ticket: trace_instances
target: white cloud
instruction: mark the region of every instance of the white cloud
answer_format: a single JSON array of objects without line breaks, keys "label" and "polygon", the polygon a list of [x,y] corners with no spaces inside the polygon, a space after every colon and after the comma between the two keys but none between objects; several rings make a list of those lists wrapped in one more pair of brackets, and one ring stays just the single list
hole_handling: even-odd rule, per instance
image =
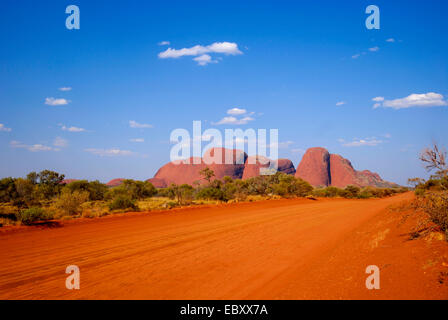
[{"label": "white cloud", "polygon": [[343,139],[338,139],[339,142],[345,147],[353,147],[372,146],[376,146],[382,143],[383,143],[383,141],[378,139],[375,137],[369,137],[371,138],[359,139],[356,138],[349,142],[348,142]]},{"label": "white cloud", "polygon": [[227,114],[235,116],[236,115],[242,115],[247,113],[247,110],[246,109],[234,108],[233,109],[229,109],[227,112]]},{"label": "white cloud", "polygon": [[198,65],[203,66],[205,66],[210,63],[218,63],[218,61],[216,60],[212,60],[211,56],[207,54],[205,54],[200,56],[199,56],[193,59],[194,61],[198,62]]},{"label": "white cloud", "polygon": [[5,124],[0,124],[0,131],[9,132],[13,131],[12,130],[11,128],[8,128],[3,125]]},{"label": "white cloud", "polygon": [[385,98],[383,97],[376,97],[372,99],[372,101],[379,102],[381,102],[385,100]]},{"label": "white cloud", "polygon": [[68,142],[67,140],[60,137],[56,137],[53,143],[53,144],[55,147],[59,147],[63,148],[68,146]]},{"label": "white cloud", "polygon": [[66,92],[71,91],[73,89],[70,87],[62,87],[58,89],[61,90],[59,91]]},{"label": "white cloud", "polygon": [[238,55],[243,53],[238,49],[238,45],[236,43],[224,42],[216,42],[207,47],[210,51],[211,52],[224,54],[229,55]]},{"label": "white cloud", "polygon": [[341,102],[337,102],[336,105],[337,106],[341,106],[346,104],[346,102],[342,101]]},{"label": "white cloud", "polygon": [[394,38],[390,38],[386,40],[386,42],[390,42],[391,43],[395,42],[395,39]]},{"label": "white cloud", "polygon": [[242,125],[246,124],[251,121],[255,120],[254,118],[250,117],[245,117],[241,119],[237,119],[237,118],[233,116],[228,116],[230,117],[225,117],[215,124],[218,125],[222,125],[226,124],[233,125]]},{"label": "white cloud", "polygon": [[130,156],[135,154],[136,153],[126,150],[121,150],[117,148],[107,149],[102,149],[88,148],[90,149],[85,149],[85,151],[91,153],[95,155],[104,156]]},{"label": "white cloud", "polygon": [[141,143],[145,142],[146,141],[142,138],[136,138],[134,139],[130,139],[130,142]]},{"label": "white cloud", "polygon": [[28,145],[22,143],[18,141],[11,141],[10,143],[11,147],[16,148],[22,148],[27,150],[31,152],[51,151],[59,151],[59,149],[55,148],[54,148],[40,144]]},{"label": "white cloud", "polygon": [[129,126],[132,128],[137,128],[142,129],[149,128],[153,128],[153,126],[149,124],[141,124],[133,120],[129,121]]},{"label": "white cloud", "polygon": [[163,59],[168,58],[178,58],[184,56],[197,56],[202,55],[208,53],[220,53],[228,55],[237,55],[243,53],[238,49],[238,45],[236,43],[224,42],[219,42],[221,43],[216,42],[208,46],[197,45],[193,47],[189,48],[175,49],[169,48],[165,51],[158,54],[159,58]]},{"label": "white cloud", "polygon": [[193,60],[199,63],[199,65],[204,66],[210,63],[217,63],[218,61],[212,59],[209,53],[221,54],[230,55],[238,55],[243,54],[239,49],[237,43],[227,42],[216,42],[212,44],[207,46],[197,45],[189,48],[175,49],[169,48],[164,51],[159,53],[158,56],[160,59],[175,58],[179,58],[185,56],[197,56]]},{"label": "white cloud", "polygon": [[360,57],[360,54],[356,54],[351,57],[354,59],[356,59]]},{"label": "white cloud", "polygon": [[29,146],[27,149],[32,152],[49,151],[57,151],[59,150],[48,146],[47,146],[39,144],[34,144],[36,145]]},{"label": "white cloud", "polygon": [[373,47],[368,49],[370,50],[368,51],[375,52],[379,51],[380,48],[377,46]]},{"label": "white cloud", "polygon": [[163,46],[170,45],[170,41],[162,41],[158,43],[159,46]]},{"label": "white cloud", "polygon": [[61,128],[63,131],[74,132],[83,132],[87,131],[83,128],[76,127],[72,126],[73,127],[67,127],[64,125],[63,124]]},{"label": "white cloud", "polygon": [[54,106],[58,106],[65,105],[69,104],[69,101],[65,99],[61,98],[58,99],[51,97],[45,99],[45,104],[47,105]]},{"label": "white cloud", "polygon": [[386,108],[401,109],[415,107],[431,107],[448,106],[448,101],[444,100],[444,96],[440,94],[431,92],[424,94],[412,94],[404,98],[397,99],[391,100],[377,100],[383,103],[378,103],[374,105],[374,108],[382,107]]}]

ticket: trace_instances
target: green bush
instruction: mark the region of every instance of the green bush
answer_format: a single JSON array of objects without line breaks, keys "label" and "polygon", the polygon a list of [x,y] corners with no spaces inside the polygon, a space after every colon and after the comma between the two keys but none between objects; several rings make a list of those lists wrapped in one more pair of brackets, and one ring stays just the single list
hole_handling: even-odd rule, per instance
[{"label": "green bush", "polygon": [[345,196],[347,198],[357,198],[359,195],[361,189],[359,187],[351,185],[349,185],[344,189],[346,193]]},{"label": "green bush", "polygon": [[109,208],[111,211],[118,210],[138,210],[138,207],[135,202],[130,196],[124,195],[117,195],[109,204]]},{"label": "green bush", "polygon": [[373,193],[368,190],[365,189],[363,190],[359,193],[358,198],[363,199],[368,199],[374,197]]},{"label": "green bush", "polygon": [[63,186],[62,181],[64,180],[65,176],[53,171],[48,170],[44,170],[37,174],[35,173],[31,173],[28,175],[28,179],[34,179],[34,182],[38,181],[37,184],[38,188],[37,189],[37,195],[40,199],[45,200],[50,200],[59,194]]},{"label": "green bush", "polygon": [[36,193],[37,188],[35,184],[28,179],[24,179],[20,178],[15,180],[15,186],[17,194],[17,198],[12,202],[19,207],[30,207],[34,205],[39,205],[38,197]]},{"label": "green bush", "polygon": [[209,200],[215,200],[226,201],[224,192],[220,189],[212,187],[207,187],[200,189],[196,195],[197,200],[198,199]]},{"label": "green bush", "polygon": [[328,187],[319,189],[315,189],[313,193],[315,196],[320,197],[334,197],[343,196],[342,193],[343,190],[336,187],[330,186]]},{"label": "green bush", "polygon": [[35,222],[48,220],[52,218],[52,216],[43,209],[38,207],[34,207],[20,211],[17,215],[17,220],[21,222],[26,225],[30,225]]},{"label": "green bush", "polygon": [[272,185],[272,190],[274,194],[284,197],[305,197],[311,194],[314,188],[307,182],[299,178],[299,180],[293,176],[284,174],[280,174],[277,178],[278,179],[278,183]]},{"label": "green bush", "polygon": [[80,181],[76,181],[69,183],[64,187],[68,189],[72,192],[79,191],[84,191],[89,193],[89,200],[92,201],[99,201],[104,200],[106,192],[107,194],[108,188],[105,184],[100,183],[99,181],[95,181],[89,182],[86,180],[78,180]]},{"label": "green bush", "polygon": [[57,209],[61,211],[65,215],[76,215],[81,213],[82,209],[81,205],[89,200],[89,193],[86,191],[76,191],[72,192],[68,189],[63,189],[62,193],[56,200],[54,204]]},{"label": "green bush", "polygon": [[158,192],[158,191],[151,183],[147,182],[137,181],[128,179],[123,181],[123,182],[120,186],[112,188],[107,192],[106,198],[112,199],[119,195],[128,195],[131,199],[136,200],[140,200],[151,197],[155,196]]},{"label": "green bush", "polygon": [[0,179],[0,202],[5,203],[10,202],[15,200],[18,196],[15,184],[15,179],[11,178],[2,178],[4,179]]},{"label": "green bush", "polygon": [[424,210],[429,216],[432,222],[440,226],[441,230],[448,233],[448,192],[427,192],[425,195],[417,199],[418,203],[418,207]]}]

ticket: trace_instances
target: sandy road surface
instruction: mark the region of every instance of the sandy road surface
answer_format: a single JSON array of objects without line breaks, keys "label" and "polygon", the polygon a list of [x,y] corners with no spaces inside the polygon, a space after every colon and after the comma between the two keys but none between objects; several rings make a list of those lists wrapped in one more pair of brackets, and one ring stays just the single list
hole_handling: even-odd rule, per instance
[{"label": "sandy road surface", "polygon": [[[63,227],[0,233],[0,299],[240,299],[277,299],[320,298],[362,298],[370,297],[364,285],[367,260],[351,250],[358,250],[350,238],[384,214],[389,205],[411,198],[409,193],[379,200],[279,200],[178,210],[166,212],[127,215],[70,223]],[[81,269],[81,290],[71,292],[65,288],[65,267],[75,264]],[[418,279],[410,283],[401,274],[392,285],[404,292],[409,285],[415,286]],[[417,295],[430,295],[434,288],[427,291],[418,289],[411,292]],[[442,291],[432,296],[438,298],[448,297],[445,286]],[[391,291],[384,290],[384,296],[375,295],[371,297],[394,298]],[[416,296],[419,298],[431,298],[431,296]],[[342,254],[334,251],[343,248]],[[353,270],[347,277],[347,270]],[[418,273],[410,276],[418,278]]]}]

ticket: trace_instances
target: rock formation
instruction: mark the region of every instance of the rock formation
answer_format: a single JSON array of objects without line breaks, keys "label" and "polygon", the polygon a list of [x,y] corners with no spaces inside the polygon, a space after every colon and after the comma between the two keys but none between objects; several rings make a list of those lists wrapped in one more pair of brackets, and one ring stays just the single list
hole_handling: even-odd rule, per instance
[{"label": "rock formation", "polygon": [[[222,148],[212,148],[206,152],[202,158],[190,158],[186,160],[171,162],[161,167],[153,178],[148,180],[155,186],[159,188],[167,187],[172,184],[198,184],[205,183],[204,177],[200,176],[200,171],[208,167],[214,172],[215,176],[213,179],[221,179],[228,176],[234,179],[246,179],[260,175],[260,168],[267,168],[272,160],[267,159],[267,163],[263,164],[256,160],[262,157],[251,157],[255,164],[251,164],[246,153],[240,150],[234,150]],[[278,159],[278,171],[290,174],[295,174],[295,169],[293,163],[287,159]]]},{"label": "rock formation", "polygon": [[296,171],[295,176],[309,182],[312,186],[327,186],[331,184],[330,165],[330,154],[326,149],[322,148],[312,148],[307,150],[302,159]]},{"label": "rock formation", "polygon": [[[265,157],[257,156],[250,156],[246,161],[243,174],[241,179],[248,179],[254,177],[261,176],[261,170],[265,169],[268,170],[271,165],[275,167],[275,161],[269,159]],[[293,164],[291,160],[287,159],[277,159],[277,171],[287,174],[291,174],[294,175],[296,171]]]},{"label": "rock formation", "polygon": [[330,154],[325,148],[312,148],[307,150],[299,165],[295,176],[304,179],[314,186],[333,186],[343,188],[349,185],[353,185],[361,187],[367,186],[382,187],[397,187],[397,185],[383,180],[377,173],[373,173],[367,170],[361,171],[356,171],[353,167],[350,161],[337,154]]},{"label": "rock formation", "polygon": [[212,179],[221,179],[226,176],[237,179],[242,177],[244,169],[244,164],[247,158],[247,154],[239,150],[231,150],[223,148],[212,148],[205,153],[203,158],[194,158],[192,157],[186,160],[181,160],[168,163],[159,169],[153,179],[157,179],[158,184],[162,186],[162,181],[168,186],[174,183],[177,184],[200,184],[205,182],[204,178],[199,172],[207,167],[214,171],[215,177]]},{"label": "rock formation", "polygon": [[106,186],[111,187],[116,187],[121,185],[125,179],[121,178],[117,178],[119,179],[114,179],[112,180],[107,183],[106,182]]},{"label": "rock formation", "polygon": [[[171,162],[161,167],[152,179],[147,180],[159,189],[174,184],[188,184],[192,185],[201,184],[206,182],[200,171],[208,167],[216,173],[214,179],[221,179],[228,176],[234,179],[248,179],[253,177],[260,176],[260,170],[269,167],[273,160],[258,156],[249,157],[243,151],[220,148],[212,148],[206,152],[202,158],[190,158],[186,160]],[[361,171],[356,171],[350,161],[339,155],[331,154],[324,148],[312,148],[307,150],[296,171],[290,159],[277,159],[278,171],[304,179],[314,186],[334,186],[343,188],[348,185],[384,187],[394,187],[398,185],[382,180],[380,176],[367,170]]]}]

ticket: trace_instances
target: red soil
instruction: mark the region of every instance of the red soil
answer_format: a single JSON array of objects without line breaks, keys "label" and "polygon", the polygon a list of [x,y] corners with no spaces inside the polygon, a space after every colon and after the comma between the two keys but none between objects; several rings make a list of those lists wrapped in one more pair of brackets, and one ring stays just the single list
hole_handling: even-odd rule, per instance
[{"label": "red soil", "polygon": [[[400,224],[403,214],[389,211],[386,207],[413,198],[411,193],[379,200],[348,200],[344,199],[310,200],[281,200],[181,209],[163,212],[139,213],[65,223],[62,228],[20,228],[15,232],[3,231],[0,236],[0,299],[259,299],[290,299],[313,298],[348,299],[409,299],[448,299],[448,245],[445,241],[420,239],[408,241],[408,233],[414,223],[412,219]],[[65,288],[65,268],[73,263],[81,269],[81,290],[70,291]],[[366,267],[373,264],[381,268],[381,289],[373,291],[365,289]]]}]

